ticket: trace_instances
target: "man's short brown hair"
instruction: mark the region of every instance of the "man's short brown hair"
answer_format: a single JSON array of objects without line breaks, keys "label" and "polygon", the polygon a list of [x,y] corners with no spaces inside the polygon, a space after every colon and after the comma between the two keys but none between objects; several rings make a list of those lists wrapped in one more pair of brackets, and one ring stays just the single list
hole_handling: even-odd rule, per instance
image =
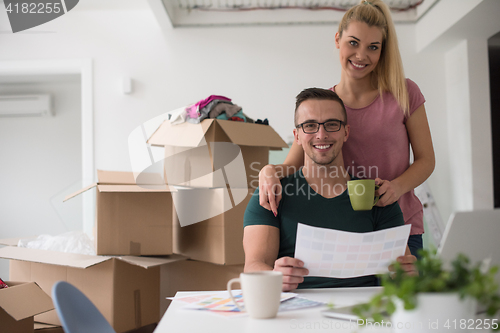
[{"label": "man's short brown hair", "polygon": [[338,102],[341,105],[344,118],[343,122],[347,123],[347,115],[345,107],[343,102],[339,96],[333,91],[328,89],[316,88],[307,88],[302,91],[296,96],[295,113],[295,126],[297,126],[297,110],[302,103],[307,100],[313,99],[318,100],[330,100]]}]

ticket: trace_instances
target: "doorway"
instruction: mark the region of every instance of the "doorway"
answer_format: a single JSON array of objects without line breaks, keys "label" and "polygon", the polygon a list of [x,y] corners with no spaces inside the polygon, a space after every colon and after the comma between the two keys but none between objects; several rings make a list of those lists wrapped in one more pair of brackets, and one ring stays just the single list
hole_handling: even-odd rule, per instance
[{"label": "doorway", "polygon": [[490,83],[491,115],[492,152],[493,165],[494,199],[494,208],[500,208],[500,129],[500,51],[500,32],[488,39],[489,74]]},{"label": "doorway", "polygon": [[[20,238],[46,234],[54,235],[68,231],[81,230],[85,219],[92,218],[94,208],[92,198],[85,198],[62,204],[64,196],[94,181],[93,134],[92,89],[92,63],[90,59],[70,60],[12,61],[0,62],[0,95],[47,94],[52,96],[53,116],[39,117],[14,117],[0,118],[0,151],[1,165],[0,182],[2,182],[0,220],[2,224],[0,238]],[[8,260],[0,260],[0,277],[8,279]]]}]

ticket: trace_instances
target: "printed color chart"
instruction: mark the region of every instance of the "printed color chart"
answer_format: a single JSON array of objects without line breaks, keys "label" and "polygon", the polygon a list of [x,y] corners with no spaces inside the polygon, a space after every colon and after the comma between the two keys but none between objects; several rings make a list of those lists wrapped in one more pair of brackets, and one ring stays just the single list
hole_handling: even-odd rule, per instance
[{"label": "printed color chart", "polygon": [[407,225],[368,233],[355,233],[323,228],[313,227],[299,223],[297,233],[295,253],[295,258],[302,260],[309,271],[309,276],[344,278],[363,276],[388,272],[388,265],[399,256],[404,256],[411,226]]}]

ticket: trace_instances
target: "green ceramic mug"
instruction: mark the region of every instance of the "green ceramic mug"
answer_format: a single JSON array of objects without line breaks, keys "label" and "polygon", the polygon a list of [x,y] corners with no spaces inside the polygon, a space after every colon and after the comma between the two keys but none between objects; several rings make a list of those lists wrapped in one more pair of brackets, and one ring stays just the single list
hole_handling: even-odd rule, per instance
[{"label": "green ceramic mug", "polygon": [[359,180],[352,180],[347,182],[349,196],[352,207],[355,211],[371,210],[374,205],[379,201],[379,197],[375,195],[375,190],[379,187],[375,185],[375,180],[371,179],[361,179]]}]

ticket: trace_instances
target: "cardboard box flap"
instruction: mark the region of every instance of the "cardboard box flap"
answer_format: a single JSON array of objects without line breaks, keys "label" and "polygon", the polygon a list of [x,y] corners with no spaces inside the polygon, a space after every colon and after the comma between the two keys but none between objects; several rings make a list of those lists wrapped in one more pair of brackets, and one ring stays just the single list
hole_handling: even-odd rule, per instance
[{"label": "cardboard box flap", "polygon": [[54,308],[51,298],[34,282],[15,285],[1,290],[0,295],[0,307],[17,321],[54,309]]},{"label": "cardboard box flap", "polygon": [[158,128],[146,142],[154,146],[163,146],[168,145],[186,147],[196,147],[204,144],[204,137],[206,132],[214,120],[204,120],[198,125],[192,124],[187,122],[176,125],[171,125],[170,121],[166,120]]},{"label": "cardboard box flap", "polygon": [[157,257],[150,257],[128,256],[121,256],[117,258],[121,260],[134,265],[142,267],[147,269],[148,268],[162,265],[172,263],[177,261],[186,260],[189,258],[181,255],[174,254],[169,256]]},{"label": "cardboard box flap", "polygon": [[140,173],[136,178],[133,172],[114,171],[98,170],[97,169],[98,185],[106,184],[110,185],[114,184],[129,185],[164,185],[165,182],[160,174],[156,173]]},{"label": "cardboard box flap", "polygon": [[99,191],[102,192],[168,192],[177,191],[174,189],[170,189],[167,185],[163,184],[164,185],[97,185]]},{"label": "cardboard box flap", "polygon": [[95,256],[79,254],[68,253],[53,251],[8,246],[0,249],[0,258],[33,262],[80,268],[86,268],[114,258],[138,266],[145,268],[148,268],[170,263],[177,261],[189,259],[187,257],[180,255],[175,255],[152,257],[128,256]]},{"label": "cardboard box flap", "polygon": [[97,186],[97,183],[94,183],[71,194],[67,196],[63,199],[63,203],[64,202],[76,196],[77,196],[82,193],[87,191],[96,186]]},{"label": "cardboard box flap", "polygon": [[257,124],[221,120],[217,122],[232,142],[239,145],[248,146],[255,146],[275,148],[287,148],[288,146],[286,143],[273,128],[267,125]]},{"label": "cardboard box flap", "polygon": [[133,173],[129,172],[114,171],[98,170],[97,171],[98,184],[135,184],[136,182]]},{"label": "cardboard box flap", "polygon": [[43,250],[18,247],[8,246],[0,249],[0,258],[33,262],[80,268],[86,268],[111,259],[111,257],[103,256],[95,256],[62,252]]},{"label": "cardboard box flap", "polygon": [[137,182],[132,172],[111,171],[97,170],[99,182],[88,186],[77,191],[65,197],[63,201],[64,202],[85,192],[96,186],[98,186],[99,191],[104,192],[171,192],[176,190],[168,187],[165,183],[161,175],[154,173],[140,173],[137,177]]},{"label": "cardboard box flap", "polygon": [[59,329],[60,329],[61,332],[63,332],[62,327],[57,325],[47,324],[38,322],[34,322],[34,329],[36,333],[41,332],[45,332],[47,331],[52,332],[52,330]]},{"label": "cardboard box flap", "polygon": [[185,147],[196,147],[204,144],[203,140],[205,135],[214,124],[218,124],[233,143],[246,146],[269,147],[272,149],[279,149],[289,147],[286,143],[276,132],[273,128],[267,125],[247,123],[223,120],[205,119],[198,126],[187,122],[176,125],[171,125],[169,121],[164,121],[147,142],[156,146],[163,146],[167,145]]}]

